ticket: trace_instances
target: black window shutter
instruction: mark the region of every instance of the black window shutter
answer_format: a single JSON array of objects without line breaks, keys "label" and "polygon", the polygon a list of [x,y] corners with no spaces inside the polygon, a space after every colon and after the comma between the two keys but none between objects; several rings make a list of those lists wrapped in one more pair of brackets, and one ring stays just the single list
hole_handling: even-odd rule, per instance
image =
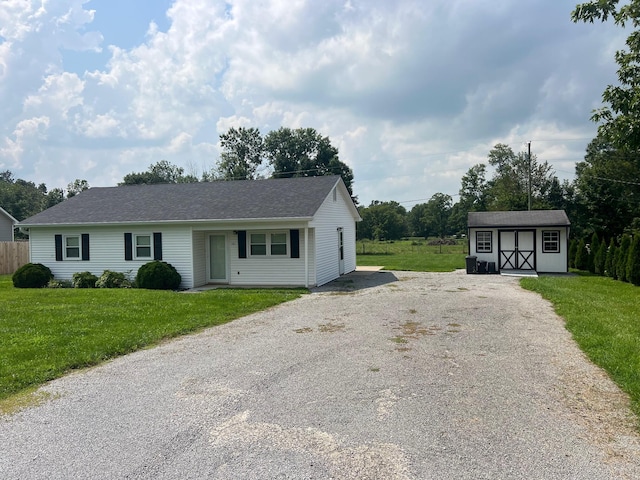
[{"label": "black window shutter", "polygon": [[162,260],[162,233],[160,232],[153,233],[154,256],[154,260]]},{"label": "black window shutter", "polygon": [[62,235],[56,233],[55,238],[55,257],[56,261],[61,261],[63,260],[62,239]]},{"label": "black window shutter", "polygon": [[90,259],[89,246],[89,234],[82,234],[81,237],[82,250],[81,257],[83,261],[87,261]]},{"label": "black window shutter", "polygon": [[299,246],[299,230],[297,229],[291,229],[290,232],[291,254],[291,258],[300,258]]},{"label": "black window shutter", "polygon": [[246,231],[238,231],[238,257],[241,258],[247,258],[247,242]]},{"label": "black window shutter", "polygon": [[129,261],[133,259],[133,255],[132,234],[130,233],[124,233],[124,248],[125,260]]}]

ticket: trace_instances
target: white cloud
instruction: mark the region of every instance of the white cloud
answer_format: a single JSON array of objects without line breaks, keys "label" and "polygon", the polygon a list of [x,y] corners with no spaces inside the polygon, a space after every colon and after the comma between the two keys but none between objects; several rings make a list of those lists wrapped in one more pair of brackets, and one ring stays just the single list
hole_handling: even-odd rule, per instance
[{"label": "white cloud", "polygon": [[218,135],[233,126],[258,127],[264,133],[280,127],[314,127],[338,146],[341,159],[354,168],[356,193],[365,204],[372,200],[427,198],[439,191],[456,194],[462,174],[485,157],[495,142],[507,142],[515,149],[526,140],[533,140],[539,157],[560,162],[566,168],[569,157],[578,160],[595,127],[587,120],[605,85],[616,77],[612,54],[624,38],[607,25],[572,25],[568,16],[575,2],[479,0],[329,0],[321,2],[298,0],[175,0],[167,13],[170,24],[165,31],[149,21],[144,43],[128,50],[116,44],[109,47],[110,60],[104,69],[78,74],[64,71],[64,50],[101,51],[103,34],[91,29],[96,14],[86,0],[3,0],[0,4],[0,98],[4,112],[0,124],[0,166],[19,169],[15,174],[54,186],[65,185],[79,174],[65,179],[56,164],[65,164],[68,171],[83,173],[92,185],[113,185],[132,171],[141,171],[162,158],[184,167],[209,168],[218,156]]}]

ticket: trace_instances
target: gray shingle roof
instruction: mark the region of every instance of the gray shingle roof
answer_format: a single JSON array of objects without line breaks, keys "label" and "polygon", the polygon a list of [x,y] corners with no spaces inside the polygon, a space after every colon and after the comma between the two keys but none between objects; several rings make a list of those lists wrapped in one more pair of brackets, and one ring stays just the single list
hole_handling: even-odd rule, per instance
[{"label": "gray shingle roof", "polygon": [[468,227],[473,228],[482,227],[491,228],[514,227],[534,227],[557,226],[570,226],[570,222],[564,210],[535,210],[531,211],[504,211],[482,212],[468,212]]},{"label": "gray shingle roof", "polygon": [[165,184],[91,188],[21,222],[21,226],[67,224],[66,225],[167,221],[311,218],[341,179],[337,176],[312,177],[243,181],[225,181],[205,183]]}]

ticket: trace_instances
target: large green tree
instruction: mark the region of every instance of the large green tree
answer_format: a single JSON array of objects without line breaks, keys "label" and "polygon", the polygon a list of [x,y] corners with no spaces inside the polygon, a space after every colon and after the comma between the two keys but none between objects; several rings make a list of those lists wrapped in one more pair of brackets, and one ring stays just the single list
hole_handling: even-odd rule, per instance
[{"label": "large green tree", "polygon": [[222,150],[217,168],[217,177],[226,180],[251,180],[257,178],[257,171],[263,162],[264,146],[264,142],[262,136],[257,128],[232,127],[225,133],[220,135],[220,142]]},{"label": "large green tree", "polygon": [[554,180],[555,176],[548,162],[539,162],[536,156],[523,152],[516,153],[508,146],[504,144],[498,144],[488,153],[488,162],[495,170],[494,176],[487,184],[487,196],[486,205],[489,210],[527,210],[529,202],[529,189],[531,193],[531,209],[545,209],[550,208],[549,201],[549,193],[553,192]]},{"label": "large green tree", "polygon": [[273,177],[277,178],[290,177],[302,177],[332,175],[340,175],[351,195],[354,195],[352,186],[354,177],[351,168],[339,160],[338,151],[331,143],[329,138],[321,135],[313,128],[305,128],[293,129],[285,127],[269,132],[264,139],[264,149],[265,155],[273,170]]},{"label": "large green tree", "polygon": [[0,171],[0,206],[3,208],[15,218],[20,221],[38,213],[64,200],[63,190],[56,188],[49,191],[44,183],[37,185],[33,182],[15,178],[10,170]]},{"label": "large green tree", "polygon": [[635,218],[640,217],[640,185],[638,181],[640,177],[640,161],[633,156],[613,148],[611,144],[604,141],[602,137],[598,136],[588,145],[584,161],[576,163],[576,176],[575,185],[579,192],[578,205],[584,212],[581,216],[582,222],[587,230],[605,233],[609,235],[620,235],[630,226]]},{"label": "large green tree", "polygon": [[150,165],[147,171],[138,173],[134,172],[126,175],[120,185],[152,184],[171,183],[193,183],[198,182],[197,178],[191,175],[184,175],[184,169],[168,162],[167,160],[162,160],[154,164]]},{"label": "large green tree", "polygon": [[368,207],[360,207],[359,211],[362,219],[357,226],[357,235],[358,239],[388,240],[395,240],[400,239],[406,235],[406,220],[407,214],[406,209],[397,202],[393,201],[388,202],[372,201]]},{"label": "large green tree", "polygon": [[627,50],[616,51],[615,58],[618,68],[617,73],[619,84],[606,86],[602,96],[604,105],[593,112],[592,119],[600,124],[598,130],[598,136],[615,149],[626,153],[640,151],[640,30],[640,0],[626,0],[620,5],[620,0],[593,0],[577,5],[571,16],[574,22],[585,22],[593,23],[597,20],[604,22],[611,18],[617,26],[633,28],[626,40]]},{"label": "large green tree", "polygon": [[450,227],[449,223],[452,207],[452,197],[446,194],[440,193],[435,193],[427,203],[424,214],[424,221],[427,227],[427,231],[431,234],[440,238],[444,238],[450,231]]}]

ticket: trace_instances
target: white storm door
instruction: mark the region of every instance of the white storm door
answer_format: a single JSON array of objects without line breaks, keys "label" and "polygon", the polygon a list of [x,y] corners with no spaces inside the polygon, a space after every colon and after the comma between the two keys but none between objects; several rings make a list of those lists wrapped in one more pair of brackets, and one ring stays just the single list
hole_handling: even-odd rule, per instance
[{"label": "white storm door", "polygon": [[226,235],[222,234],[223,235],[209,235],[209,280],[213,282],[228,282],[227,267],[227,258]]}]

